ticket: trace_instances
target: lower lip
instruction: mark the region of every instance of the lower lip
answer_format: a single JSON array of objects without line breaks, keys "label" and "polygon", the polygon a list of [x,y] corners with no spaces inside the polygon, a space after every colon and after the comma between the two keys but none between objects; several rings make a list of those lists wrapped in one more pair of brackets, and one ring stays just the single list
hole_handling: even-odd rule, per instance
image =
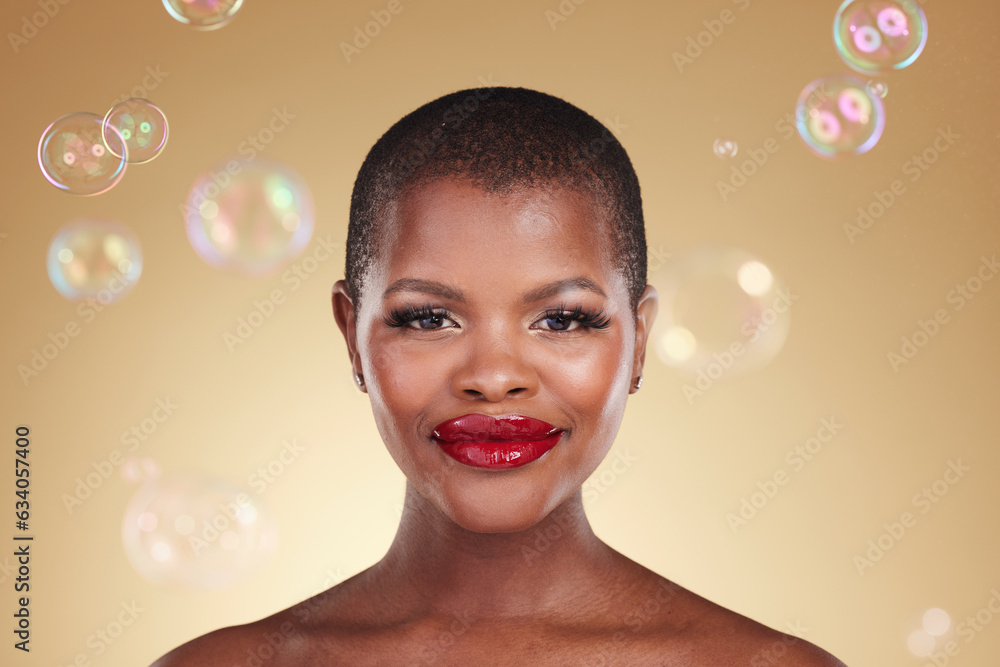
[{"label": "lower lip", "polygon": [[448,443],[436,441],[446,454],[458,462],[475,467],[489,469],[506,469],[519,467],[535,461],[555,446],[565,431],[560,431],[553,435],[539,441],[475,441]]}]

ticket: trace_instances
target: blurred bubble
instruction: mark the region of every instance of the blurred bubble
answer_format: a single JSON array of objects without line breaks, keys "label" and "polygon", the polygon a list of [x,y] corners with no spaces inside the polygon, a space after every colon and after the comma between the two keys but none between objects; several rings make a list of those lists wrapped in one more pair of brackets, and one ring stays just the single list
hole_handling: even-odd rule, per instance
[{"label": "blurred bubble", "polygon": [[729,139],[721,139],[716,139],[713,145],[713,151],[716,156],[720,158],[730,158],[735,156],[738,151],[738,145],[736,141]]},{"label": "blurred bubble", "polygon": [[120,471],[121,476],[126,483],[133,484],[137,484],[146,480],[159,476],[160,472],[159,467],[154,460],[148,457],[141,458],[133,456],[126,459],[122,464]]},{"label": "blurred bubble", "polygon": [[874,96],[884,99],[886,98],[889,90],[888,85],[886,82],[879,80],[870,80],[866,86],[867,90]]},{"label": "blurred bubble", "polygon": [[221,480],[186,473],[172,473],[146,480],[128,503],[122,525],[122,540],[129,561],[135,570],[148,581],[158,584],[207,590],[227,588],[239,583],[270,559],[277,547],[277,528],[256,500],[246,491]]},{"label": "blurred bubble", "polygon": [[168,126],[166,118],[162,111],[150,101],[140,98],[129,98],[113,106],[104,117],[104,139],[109,150],[120,157],[114,138],[119,136],[127,148],[126,160],[131,163],[143,163],[151,161],[161,153],[167,141],[168,135]]},{"label": "blurred bubble", "polygon": [[907,648],[914,656],[923,657],[930,655],[934,650],[936,643],[935,638],[923,630],[917,630],[910,634],[907,640]]},{"label": "blurred bubble", "polygon": [[814,81],[803,90],[796,105],[796,124],[800,135],[810,150],[816,154],[827,158],[868,152],[878,141],[884,129],[885,111],[881,98],[872,94],[865,82],[852,74],[838,74]]},{"label": "blurred bubble", "polygon": [[82,218],[60,228],[50,242],[47,257],[47,269],[50,280],[58,292],[67,299],[77,301],[92,297],[96,298],[104,305],[120,300],[130,292],[141,275],[143,261],[139,241],[129,228],[120,223],[100,218]]},{"label": "blurred bubble", "polygon": [[848,0],[840,6],[834,21],[834,38],[837,51],[850,68],[862,73],[883,73],[904,68],[914,62],[923,50],[927,40],[927,21],[923,10],[915,0]]},{"label": "blurred bubble", "polygon": [[243,4],[243,0],[163,0],[164,6],[169,14],[179,22],[197,30],[207,31],[217,29],[228,24]]},{"label": "blurred bubble", "polygon": [[765,263],[745,250],[731,246],[708,245],[674,255],[663,268],[649,278],[660,295],[660,307],[653,333],[657,356],[667,365],[696,374],[706,374],[713,382],[724,374],[733,375],[761,368],[770,362],[782,348],[789,330],[791,304],[798,297],[791,294]]},{"label": "blurred bubble", "polygon": [[938,608],[931,608],[926,611],[922,619],[922,625],[924,630],[929,634],[935,636],[941,636],[948,632],[951,626],[951,619],[949,615],[945,610]]},{"label": "blurred bubble", "polygon": [[219,268],[233,268],[252,274],[270,273],[300,254],[310,241],[314,225],[314,213],[312,197],[308,187],[298,174],[286,165],[259,157],[249,161],[231,160],[215,167],[195,180],[185,206],[186,229],[191,246],[204,261]]},{"label": "blurred bubble", "polygon": [[38,145],[38,161],[41,170],[46,179],[56,187],[71,194],[84,195],[96,195],[107,191],[119,182],[125,173],[127,150],[121,137],[115,129],[110,129],[105,137],[103,119],[94,113],[79,112],[66,115],[53,122],[43,132]]}]

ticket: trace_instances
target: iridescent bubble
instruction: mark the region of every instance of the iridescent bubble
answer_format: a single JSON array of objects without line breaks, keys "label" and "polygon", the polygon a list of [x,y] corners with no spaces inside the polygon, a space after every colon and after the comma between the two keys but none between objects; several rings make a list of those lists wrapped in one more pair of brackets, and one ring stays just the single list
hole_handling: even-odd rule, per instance
[{"label": "iridescent bubble", "polygon": [[174,19],[194,29],[204,31],[216,29],[228,24],[243,4],[243,0],[163,0],[164,7]]},{"label": "iridescent bubble", "polygon": [[38,160],[41,171],[47,180],[60,190],[79,195],[96,195],[107,191],[119,182],[125,173],[127,158],[127,149],[120,135],[112,127],[105,138],[103,118],[93,113],[79,112],[61,117],[48,126],[43,132],[38,145]]},{"label": "iridescent bubble", "polygon": [[721,139],[716,139],[713,145],[713,151],[716,156],[722,158],[730,158],[735,156],[738,151],[738,145],[736,141],[731,139]]},{"label": "iridescent bubble", "polygon": [[730,246],[707,245],[674,255],[662,269],[650,277],[660,296],[660,306],[653,334],[657,356],[667,365],[706,377],[706,381],[713,382],[720,378],[758,369],[769,363],[782,348],[789,330],[792,303],[798,298],[789,291],[766,264],[746,250]]},{"label": "iridescent bubble", "polygon": [[800,135],[810,150],[820,156],[829,158],[852,154],[862,154],[870,150],[881,137],[885,122],[885,109],[881,98],[871,92],[864,81],[852,74],[839,74],[813,81],[803,90],[796,104],[796,124]]},{"label": "iridescent bubble", "polygon": [[248,161],[231,160],[210,170],[196,180],[189,194],[185,207],[186,230],[191,244],[200,257],[212,266],[237,269],[253,275],[272,272],[302,252],[311,239],[314,225],[314,209],[310,190],[298,174],[286,165],[258,157]]},{"label": "iridescent bubble", "polygon": [[867,90],[874,96],[884,99],[886,98],[889,90],[888,84],[882,80],[869,80],[866,86]]},{"label": "iridescent bubble", "polygon": [[834,38],[837,51],[849,66],[859,72],[868,74],[883,73],[904,68],[913,63],[923,50],[927,40],[927,21],[923,10],[915,0],[846,0],[839,9],[834,19]]},{"label": "iridescent bubble", "polygon": [[60,228],[50,242],[47,254],[47,269],[50,280],[58,292],[67,299],[77,301],[95,297],[104,305],[120,300],[130,292],[140,277],[143,263],[141,247],[137,238],[128,227],[120,223],[100,218],[81,218]]},{"label": "iridescent bubble", "polygon": [[139,574],[152,583],[200,589],[223,589],[237,584],[270,559],[277,545],[277,529],[259,502],[244,490],[221,480],[181,473],[172,473],[146,480],[128,503],[122,526],[122,540],[128,560]]},{"label": "iridescent bubble", "polygon": [[144,163],[152,160],[159,155],[165,146],[168,136],[168,125],[166,117],[160,109],[150,101],[140,98],[129,98],[113,106],[104,117],[104,138],[109,150],[120,157],[119,153],[116,149],[115,137],[120,137],[127,147],[126,160],[131,163]]}]

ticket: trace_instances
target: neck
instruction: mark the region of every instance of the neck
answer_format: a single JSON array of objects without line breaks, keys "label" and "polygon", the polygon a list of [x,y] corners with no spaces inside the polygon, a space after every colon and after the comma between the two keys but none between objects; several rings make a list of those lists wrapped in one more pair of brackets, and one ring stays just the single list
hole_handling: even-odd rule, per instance
[{"label": "neck", "polygon": [[504,533],[479,533],[463,529],[422,497],[408,482],[401,522],[394,540],[384,558],[373,568],[394,606],[399,605],[402,614],[486,617],[513,620],[544,616],[551,618],[568,612],[567,602],[593,593],[595,585],[606,577],[616,553],[595,536],[584,513],[580,489],[537,524],[523,531]]}]

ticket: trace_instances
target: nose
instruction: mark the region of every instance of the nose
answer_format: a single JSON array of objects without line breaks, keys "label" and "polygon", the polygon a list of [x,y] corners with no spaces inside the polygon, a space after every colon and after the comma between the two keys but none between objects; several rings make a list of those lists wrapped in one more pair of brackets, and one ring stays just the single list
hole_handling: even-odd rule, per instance
[{"label": "nose", "polygon": [[522,398],[532,396],[537,392],[538,378],[531,365],[524,356],[522,343],[511,339],[510,331],[481,336],[475,341],[472,336],[466,341],[467,349],[462,365],[453,377],[453,390],[456,396],[465,400],[485,400],[491,402],[499,402],[512,397]]}]

